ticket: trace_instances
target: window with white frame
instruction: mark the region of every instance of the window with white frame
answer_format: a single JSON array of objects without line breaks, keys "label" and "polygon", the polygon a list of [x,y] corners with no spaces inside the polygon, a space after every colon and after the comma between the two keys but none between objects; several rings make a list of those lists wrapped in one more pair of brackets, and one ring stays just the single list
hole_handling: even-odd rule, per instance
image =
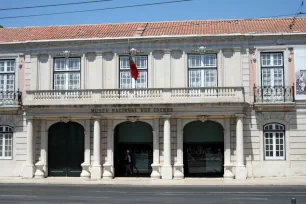
[{"label": "window with white frame", "polygon": [[189,87],[216,87],[217,85],[217,58],[216,54],[192,54],[188,55],[188,63]]},{"label": "window with white frame", "polygon": [[261,53],[261,62],[262,82],[262,86],[265,87],[280,87],[284,85],[284,72],[283,53]]},{"label": "window with white frame", "polygon": [[81,62],[80,58],[55,58],[54,61],[54,90],[73,90],[80,89],[80,67]]},{"label": "window with white frame", "polygon": [[13,130],[11,127],[7,126],[0,126],[0,159],[12,159],[12,155],[13,137]]},{"label": "window with white frame", "polygon": [[284,160],[285,158],[285,130],[284,125],[276,123],[271,123],[264,126],[264,143],[265,159],[268,160]]},{"label": "window with white frame", "polygon": [[119,70],[120,74],[119,79],[119,86],[121,89],[142,88],[147,88],[148,86],[148,57],[146,56],[134,56],[133,59],[138,69],[139,74],[138,77],[137,81],[132,78],[130,73],[129,56],[120,56],[119,61]]},{"label": "window with white frame", "polygon": [[15,60],[0,60],[0,92],[13,92],[15,87]]}]

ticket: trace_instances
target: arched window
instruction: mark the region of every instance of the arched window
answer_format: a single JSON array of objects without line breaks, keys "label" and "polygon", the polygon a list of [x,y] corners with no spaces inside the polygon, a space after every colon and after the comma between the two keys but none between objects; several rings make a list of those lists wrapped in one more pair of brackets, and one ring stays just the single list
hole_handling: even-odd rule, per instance
[{"label": "arched window", "polygon": [[13,129],[11,127],[7,126],[0,126],[0,159],[12,159],[12,148],[13,144],[12,140],[13,136]]},{"label": "arched window", "polygon": [[284,160],[285,158],[285,129],[284,125],[276,123],[269,123],[271,124],[266,124],[264,127],[264,139],[265,159],[267,160]]}]

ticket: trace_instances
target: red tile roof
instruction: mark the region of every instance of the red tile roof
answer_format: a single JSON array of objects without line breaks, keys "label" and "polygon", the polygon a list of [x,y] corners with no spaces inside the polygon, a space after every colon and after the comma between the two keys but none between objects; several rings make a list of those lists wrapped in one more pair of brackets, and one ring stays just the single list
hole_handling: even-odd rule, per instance
[{"label": "red tile roof", "polygon": [[0,29],[0,42],[20,42],[42,40],[40,41],[49,40],[82,39],[104,38],[129,37],[144,36],[142,37],[169,35],[167,36],[182,35],[206,35],[229,34],[249,34],[247,33],[256,34],[294,33],[306,33],[306,18],[297,18],[293,30],[290,30],[289,26],[292,21],[292,18],[277,18],[275,19],[260,19],[238,20],[219,20],[167,22],[139,23],[110,24],[94,25],[57,26],[37,27],[9,28]]}]

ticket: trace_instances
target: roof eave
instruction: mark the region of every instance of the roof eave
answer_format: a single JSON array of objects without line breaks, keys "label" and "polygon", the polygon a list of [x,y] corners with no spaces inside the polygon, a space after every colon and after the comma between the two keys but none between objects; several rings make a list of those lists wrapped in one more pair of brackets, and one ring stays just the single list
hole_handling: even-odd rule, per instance
[{"label": "roof eave", "polygon": [[154,39],[158,40],[159,39],[163,39],[167,38],[167,39],[171,38],[175,39],[176,38],[183,38],[204,37],[239,37],[237,36],[246,37],[254,37],[275,36],[289,36],[306,35],[306,32],[302,32],[300,33],[266,33],[260,34],[252,33],[240,34],[242,33],[226,34],[215,34],[195,35],[172,35],[152,36],[139,36],[133,37],[135,36],[127,37],[116,37],[96,38],[84,38],[66,39],[62,39],[42,40],[32,40],[28,41],[8,42],[0,42],[0,46],[1,45],[24,44],[35,43],[64,42],[81,41],[88,41],[109,40],[118,40],[139,39]]}]

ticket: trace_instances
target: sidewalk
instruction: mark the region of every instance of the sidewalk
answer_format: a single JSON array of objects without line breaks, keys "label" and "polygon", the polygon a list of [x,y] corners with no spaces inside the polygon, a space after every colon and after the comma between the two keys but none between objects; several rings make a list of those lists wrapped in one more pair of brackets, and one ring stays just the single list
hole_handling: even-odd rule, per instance
[{"label": "sidewalk", "polygon": [[299,186],[306,185],[306,177],[292,177],[288,178],[284,177],[262,178],[252,178],[245,180],[228,180],[221,178],[188,178],[181,180],[153,180],[149,178],[117,178],[110,180],[94,180],[78,178],[60,177],[51,177],[43,179],[24,179],[20,177],[0,177],[0,184],[56,184],[63,185],[61,184],[76,185],[123,185],[146,186],[233,186],[231,185],[238,186],[282,186],[280,185],[289,186]]}]

